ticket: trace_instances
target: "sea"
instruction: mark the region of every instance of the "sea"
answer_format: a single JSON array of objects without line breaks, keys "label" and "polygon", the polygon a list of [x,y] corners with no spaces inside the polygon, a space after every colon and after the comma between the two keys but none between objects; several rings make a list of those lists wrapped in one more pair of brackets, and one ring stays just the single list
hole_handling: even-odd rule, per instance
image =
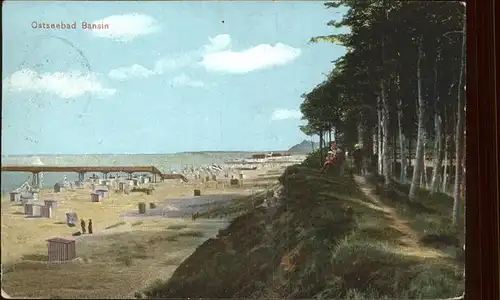
[{"label": "sea", "polygon": [[[165,154],[139,154],[115,155],[111,154],[105,155],[32,155],[10,156],[2,155],[1,165],[36,165],[59,166],[155,166],[164,173],[175,172],[179,172],[185,168],[195,168],[207,166],[213,164],[222,165],[231,160],[239,160],[251,157],[255,153],[245,152],[191,152],[187,153]],[[2,195],[6,194],[17,188],[27,181],[31,184],[32,173],[20,172],[1,172],[1,191]],[[56,183],[62,181],[65,175],[68,181],[77,180],[78,176],[77,173],[52,173],[48,172],[43,174],[43,188],[50,188]]]}]

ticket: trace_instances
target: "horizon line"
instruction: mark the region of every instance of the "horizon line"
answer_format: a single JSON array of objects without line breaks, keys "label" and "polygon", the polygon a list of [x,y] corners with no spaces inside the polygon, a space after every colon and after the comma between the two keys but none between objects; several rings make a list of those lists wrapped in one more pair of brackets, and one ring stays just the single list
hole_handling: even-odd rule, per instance
[{"label": "horizon line", "polygon": [[284,152],[288,152],[288,150],[265,150],[257,151],[259,150],[254,151],[232,150],[227,151],[225,150],[213,150],[215,151],[207,150],[201,151],[186,151],[166,153],[73,153],[69,154],[53,153],[38,153],[16,154],[1,154],[2,157],[9,156],[74,156],[97,155],[170,155],[192,153],[255,153]]}]

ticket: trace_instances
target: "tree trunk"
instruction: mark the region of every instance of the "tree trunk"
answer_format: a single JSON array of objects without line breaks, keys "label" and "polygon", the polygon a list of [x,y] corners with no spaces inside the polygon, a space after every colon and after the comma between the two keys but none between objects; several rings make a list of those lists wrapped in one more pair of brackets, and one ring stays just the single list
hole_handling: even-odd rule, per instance
[{"label": "tree trunk", "polygon": [[446,193],[447,192],[448,180],[449,177],[448,172],[449,172],[448,167],[449,163],[448,156],[448,152],[446,149],[444,152],[444,159],[443,166],[444,164],[443,170],[443,174],[442,185],[441,187],[442,193]]},{"label": "tree trunk", "polygon": [[388,147],[389,137],[389,106],[387,97],[386,92],[386,88],[385,81],[381,80],[380,84],[381,92],[381,97],[382,111],[381,115],[382,123],[382,160],[383,170],[384,182],[386,186],[390,185],[390,170],[391,172],[390,163],[390,155]]},{"label": "tree trunk", "polygon": [[411,167],[412,167],[412,160],[413,154],[412,149],[413,151],[412,145],[413,147],[412,143],[413,145],[412,140],[412,138],[409,138],[408,141],[408,166]]},{"label": "tree trunk", "polygon": [[[364,142],[365,138],[364,137],[365,132],[363,122],[363,116],[362,112],[360,112],[358,117],[357,126],[357,145],[358,143],[361,147],[361,150],[363,154],[366,152],[364,152],[365,150],[366,145]],[[364,174],[363,162],[366,161],[365,155],[363,155],[362,156],[362,160],[361,164],[362,164],[361,174]]]},{"label": "tree trunk", "polygon": [[461,190],[460,188],[462,180],[462,162],[464,138],[464,84],[466,57],[466,15],[464,10],[462,45],[461,64],[457,95],[458,99],[457,119],[456,128],[456,134],[455,159],[456,163],[455,172],[455,182],[453,212],[453,225],[459,228],[460,214],[460,210]]},{"label": "tree trunk", "polygon": [[415,201],[418,196],[418,191],[420,187],[420,181],[422,174],[422,169],[424,154],[424,141],[426,129],[425,122],[425,102],[422,89],[421,67],[423,56],[423,37],[420,37],[418,49],[417,75],[418,109],[418,129],[417,136],[416,157],[414,166],[413,173],[412,181],[409,193],[409,197],[410,201]]},{"label": "tree trunk", "polygon": [[422,187],[427,188],[428,182],[428,175],[426,165],[426,152],[427,146],[426,148],[427,142],[427,134],[424,134],[423,141],[423,150],[422,167],[421,186]]},{"label": "tree trunk", "polygon": [[373,128],[369,128],[369,127],[365,122],[364,124],[364,145],[365,157],[363,167],[363,171],[366,173],[371,173],[373,172],[372,168],[373,154],[373,143],[374,145],[373,137],[374,135]]},{"label": "tree trunk", "polygon": [[378,100],[377,113],[378,122],[377,129],[377,164],[378,174],[381,175],[383,174],[383,169],[382,142],[382,115],[380,101],[380,97],[376,100]]},{"label": "tree trunk", "polygon": [[403,117],[402,105],[402,101],[401,97],[399,97],[397,107],[398,129],[399,139],[400,157],[401,165],[400,163],[401,168],[400,173],[400,181],[404,184],[406,183],[407,177],[407,171],[405,144],[405,137],[403,131],[402,121]]},{"label": "tree trunk", "polygon": [[375,173],[373,174],[378,174],[378,161],[374,161],[373,157],[378,157],[378,145],[379,141],[378,136],[378,126],[374,126],[376,127],[371,128],[372,138],[372,151],[370,154],[370,166],[371,172]]},{"label": "tree trunk", "polygon": [[363,146],[364,138],[363,139],[364,134],[364,130],[362,122],[362,117],[361,114],[358,121],[357,130],[357,143]]},{"label": "tree trunk", "polygon": [[324,162],[323,157],[324,159],[323,150],[324,146],[323,145],[323,132],[321,129],[319,132],[319,141],[320,157],[320,162],[322,166]]},{"label": "tree trunk", "polygon": [[330,124],[329,129],[329,133],[328,131],[329,137],[329,144],[331,144],[332,140],[332,127]]},{"label": "tree trunk", "polygon": [[434,66],[434,91],[435,95],[434,104],[434,126],[435,131],[434,138],[435,136],[434,145],[434,161],[432,178],[431,187],[431,195],[439,190],[439,181],[441,177],[441,173],[443,157],[442,152],[442,127],[440,107],[440,96],[438,88],[438,69],[439,63],[441,56],[441,48],[439,47],[437,52],[435,65]]},{"label": "tree trunk", "polygon": [[[454,179],[455,169],[455,159],[454,154],[455,156],[453,145],[451,140],[455,139],[455,133],[453,133],[453,135],[449,137],[450,141],[450,146],[448,156],[449,161],[448,180],[448,186],[447,191],[451,189],[450,186],[452,179]],[[456,123],[451,126],[456,127]]]},{"label": "tree trunk", "polygon": [[392,136],[392,169],[391,173],[393,176],[396,172],[397,158],[397,146],[396,148],[397,142],[397,136],[398,135],[394,134]]},{"label": "tree trunk", "polygon": [[441,116],[438,116],[436,121],[439,126],[436,126],[435,131],[436,129],[436,141],[434,141],[434,153],[435,153],[433,170],[431,186],[431,194],[435,193],[440,191],[440,186],[442,181],[443,175],[442,176],[443,170],[443,163],[444,149],[443,144],[446,139],[442,137],[443,133],[443,126],[441,120]]},{"label": "tree trunk", "polygon": [[[387,83],[386,78],[390,74],[383,73],[380,82],[380,98],[382,107],[381,108],[382,134],[382,166],[385,186],[389,186],[391,178],[390,156],[388,147],[389,141],[389,127],[390,115],[388,98],[387,91]],[[383,34],[381,38],[381,60],[382,66],[386,67],[386,39],[387,35]],[[382,3],[383,11],[385,15],[385,20],[387,23],[388,17],[387,0],[383,0]]]},{"label": "tree trunk", "polygon": [[444,141],[443,148],[444,155],[443,170],[442,181],[441,190],[444,194],[445,193],[447,192],[448,174],[448,167],[449,163],[448,156],[449,149],[448,136],[448,125],[447,106],[444,106],[444,120],[443,129],[444,127],[443,140]]}]

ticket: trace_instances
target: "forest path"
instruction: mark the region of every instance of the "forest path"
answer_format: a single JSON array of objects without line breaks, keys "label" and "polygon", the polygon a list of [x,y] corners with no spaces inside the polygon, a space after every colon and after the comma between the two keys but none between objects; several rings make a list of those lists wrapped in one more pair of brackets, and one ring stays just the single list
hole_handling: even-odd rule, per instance
[{"label": "forest path", "polygon": [[367,181],[363,176],[354,176],[354,180],[362,192],[370,201],[376,205],[387,214],[389,222],[391,222],[390,227],[401,233],[401,237],[398,238],[399,249],[396,250],[406,255],[410,255],[422,258],[441,258],[447,256],[446,254],[441,251],[422,245],[419,241],[418,234],[409,226],[408,222],[402,219],[398,214],[395,209],[382,202],[375,191],[375,186]]}]

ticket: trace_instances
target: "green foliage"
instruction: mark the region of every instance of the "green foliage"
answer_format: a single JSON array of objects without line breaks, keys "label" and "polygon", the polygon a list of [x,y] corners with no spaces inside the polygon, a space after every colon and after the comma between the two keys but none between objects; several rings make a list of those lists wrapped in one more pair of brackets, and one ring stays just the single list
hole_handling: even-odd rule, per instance
[{"label": "green foliage", "polygon": [[[307,155],[306,159],[302,162],[302,165],[306,167],[313,168],[321,168],[322,166],[321,160],[322,161],[321,151],[318,149],[313,152]],[[326,152],[327,151],[323,150],[323,160],[326,156]]]},{"label": "green foliage", "polygon": [[267,193],[263,192],[250,196],[243,197],[232,200],[229,204],[221,206],[207,212],[200,213],[198,217],[203,218],[233,218],[242,215],[263,203]]},{"label": "green foliage", "polygon": [[[391,140],[397,129],[396,114],[399,109],[402,113],[401,126],[406,137],[416,138],[416,115],[417,81],[416,64],[418,60],[417,43],[422,37],[425,56],[421,65],[423,95],[428,107],[428,113],[439,112],[444,120],[446,108],[446,118],[452,121],[456,113],[455,108],[460,64],[461,50],[460,46],[464,7],[458,2],[400,1],[372,0],[373,1],[343,0],[324,4],[328,8],[334,10],[349,8],[341,20],[330,21],[327,25],[334,28],[337,33],[312,38],[311,43],[326,42],[343,46],[347,49],[347,53],[335,61],[334,67],[324,82],[319,83],[317,87],[303,95],[304,101],[300,107],[307,124],[302,129],[309,135],[314,133],[318,134],[326,129],[334,128],[348,138],[348,142],[353,143],[358,133],[355,130],[358,125],[364,127],[366,132],[374,128],[377,122],[378,97],[381,93],[381,83],[386,87],[390,121],[390,130]],[[435,118],[426,118],[428,129],[434,126]],[[452,135],[453,127],[448,124],[444,129],[447,135]],[[434,133],[430,130],[429,137],[434,138]]]},{"label": "green foliage", "polygon": [[[313,152],[309,153],[306,158],[301,164],[302,166],[319,170],[323,167],[322,161],[325,161],[329,149],[323,149],[322,155],[320,149],[318,149]],[[350,174],[351,170],[348,159],[346,160],[343,165],[334,167],[330,167],[326,175],[331,176],[336,176],[340,174],[339,168],[343,168],[343,173]]]},{"label": "green foliage", "polygon": [[141,244],[135,242],[133,246],[127,246],[119,249],[116,253],[116,261],[122,263],[127,266],[132,266],[134,260],[137,259],[146,259],[151,257],[145,254],[145,246]]}]

